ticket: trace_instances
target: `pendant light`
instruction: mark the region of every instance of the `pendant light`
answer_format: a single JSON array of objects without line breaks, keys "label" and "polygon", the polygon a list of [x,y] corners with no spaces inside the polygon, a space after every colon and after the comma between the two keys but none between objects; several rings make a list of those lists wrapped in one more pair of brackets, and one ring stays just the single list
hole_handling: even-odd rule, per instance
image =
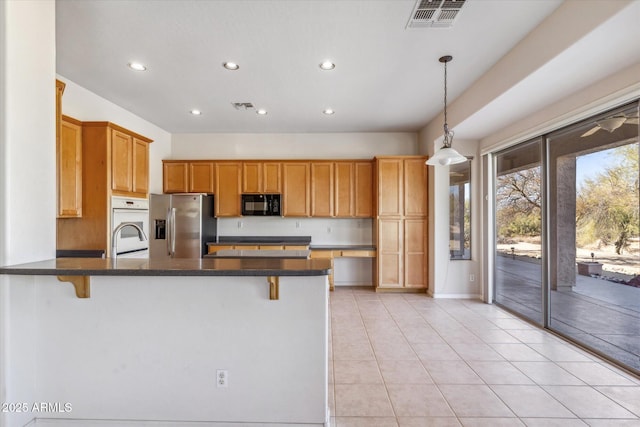
[{"label": "pendant light", "polygon": [[454,164],[462,163],[468,160],[466,157],[461,155],[454,149],[451,146],[454,134],[454,132],[448,128],[447,119],[447,63],[452,60],[452,56],[446,56],[439,58],[439,62],[444,63],[444,136],[443,145],[439,151],[426,161],[426,165],[437,166],[446,166]]}]

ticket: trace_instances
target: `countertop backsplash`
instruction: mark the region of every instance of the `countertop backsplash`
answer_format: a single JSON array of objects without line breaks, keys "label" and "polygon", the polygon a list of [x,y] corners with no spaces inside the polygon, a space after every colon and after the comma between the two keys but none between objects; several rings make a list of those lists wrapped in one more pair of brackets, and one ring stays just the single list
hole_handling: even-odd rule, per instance
[{"label": "countertop backsplash", "polygon": [[313,245],[346,244],[354,245],[359,244],[367,245],[373,243],[373,220],[369,218],[352,219],[314,218],[251,217],[250,217],[242,217],[238,218],[218,218],[218,236],[311,236]]}]

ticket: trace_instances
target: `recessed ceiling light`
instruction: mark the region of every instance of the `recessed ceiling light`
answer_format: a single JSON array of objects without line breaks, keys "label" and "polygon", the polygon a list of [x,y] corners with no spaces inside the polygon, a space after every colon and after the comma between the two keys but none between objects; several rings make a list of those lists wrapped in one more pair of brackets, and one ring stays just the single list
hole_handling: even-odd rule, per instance
[{"label": "recessed ceiling light", "polygon": [[224,68],[228,69],[229,70],[237,70],[239,69],[239,65],[237,63],[233,62],[227,62],[223,63]]},{"label": "recessed ceiling light", "polygon": [[335,64],[332,62],[327,60],[327,61],[322,62],[319,66],[322,70],[332,70],[335,68]]},{"label": "recessed ceiling light", "polygon": [[197,109],[194,109],[190,110],[190,112],[192,115],[198,116],[202,114],[203,113],[199,110]]},{"label": "recessed ceiling light", "polygon": [[336,112],[332,109],[330,108],[326,108],[328,109],[323,110],[323,114],[328,115],[332,115]]},{"label": "recessed ceiling light", "polygon": [[255,112],[259,115],[266,115],[267,113],[268,112],[264,109],[259,109]]},{"label": "recessed ceiling light", "polygon": [[147,69],[146,66],[140,63],[136,62],[132,62],[127,65],[133,70],[138,71],[144,71]]}]

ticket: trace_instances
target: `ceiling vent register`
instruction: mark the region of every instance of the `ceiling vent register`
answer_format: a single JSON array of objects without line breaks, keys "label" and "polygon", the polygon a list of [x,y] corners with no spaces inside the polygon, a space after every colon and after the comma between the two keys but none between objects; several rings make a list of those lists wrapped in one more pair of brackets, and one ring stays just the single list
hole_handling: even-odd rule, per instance
[{"label": "ceiling vent register", "polygon": [[406,28],[447,28],[452,26],[455,20],[459,15],[461,10],[464,5],[466,0],[417,0],[416,4]]},{"label": "ceiling vent register", "polygon": [[235,109],[238,110],[250,110],[254,108],[254,105],[250,102],[233,102],[232,104]]}]

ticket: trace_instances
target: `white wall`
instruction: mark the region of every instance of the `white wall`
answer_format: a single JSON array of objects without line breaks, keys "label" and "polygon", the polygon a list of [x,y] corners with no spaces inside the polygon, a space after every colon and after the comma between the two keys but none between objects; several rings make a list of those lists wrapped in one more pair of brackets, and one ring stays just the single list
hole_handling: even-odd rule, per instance
[{"label": "white wall", "polygon": [[171,134],[155,125],[78,85],[62,76],[58,75],[58,79],[65,82],[66,86],[62,101],[62,110],[64,114],[82,121],[109,121],[153,140],[150,146],[149,171],[149,177],[150,193],[162,193],[162,159],[170,157],[171,149]]},{"label": "white wall", "polygon": [[[322,425],[326,419],[328,384],[328,305],[327,276],[280,277],[280,300],[270,300],[267,277],[91,277],[91,299],[76,299],[72,284],[57,282],[56,277],[40,276],[36,280],[37,294],[36,301],[38,350],[35,354],[38,384],[34,402],[59,402],[72,404],[71,412],[38,414],[42,417],[103,420],[102,426],[113,425],[108,420],[147,420],[145,426],[161,424],[157,421],[174,421],[170,425],[183,425],[180,421],[217,421],[226,426],[236,423],[275,423],[279,426],[296,424]],[[217,369],[228,370],[228,388],[216,387]],[[84,421],[72,425],[87,426]]]},{"label": "white wall", "polygon": [[[38,1],[2,1],[0,5],[0,28],[2,43],[0,50],[2,77],[0,84],[2,94],[0,149],[0,264],[13,264],[55,257],[55,215],[56,211],[55,166],[55,3]],[[34,362],[37,351],[36,332],[35,285],[33,278],[0,277],[0,402],[30,402],[35,399],[36,381]],[[0,425],[11,427],[24,425],[32,418],[32,414],[0,413]]]},{"label": "white wall", "polygon": [[173,134],[171,159],[370,159],[377,155],[417,155],[417,133],[405,132],[407,133],[326,133],[304,134]]}]

